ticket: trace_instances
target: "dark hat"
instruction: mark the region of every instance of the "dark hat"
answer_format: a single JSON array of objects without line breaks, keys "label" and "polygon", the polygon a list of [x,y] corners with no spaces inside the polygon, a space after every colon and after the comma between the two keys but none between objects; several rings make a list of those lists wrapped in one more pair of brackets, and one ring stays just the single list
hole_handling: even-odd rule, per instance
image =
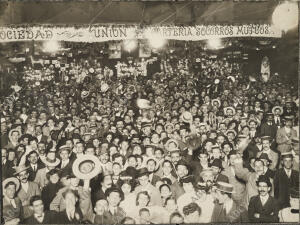
[{"label": "dark hat", "polygon": [[269,188],[270,187],[272,186],[272,185],[268,176],[264,175],[260,175],[258,178],[257,182],[256,180],[257,187],[261,181],[262,182],[263,182],[267,184]]},{"label": "dark hat", "polygon": [[269,136],[262,136],[261,139],[261,141],[266,140],[272,141],[272,138]]},{"label": "dark hat", "polygon": [[181,159],[181,160],[178,161],[176,165],[176,167],[177,169],[179,165],[182,165],[186,167],[186,168],[190,168],[189,167],[188,163]]},{"label": "dark hat", "polygon": [[148,177],[149,173],[148,169],[144,167],[144,168],[139,169],[138,171],[137,178],[141,177],[145,175],[147,175]]},{"label": "dark hat", "polygon": [[187,175],[187,176],[180,178],[180,183],[195,183],[195,177],[192,175]]},{"label": "dark hat", "polygon": [[134,179],[137,177],[138,173],[138,171],[133,167],[130,166],[126,168],[125,173],[129,176],[130,176]]},{"label": "dark hat", "polygon": [[223,169],[222,162],[222,160],[220,159],[216,159],[212,162],[211,167],[217,167],[221,169]]},{"label": "dark hat", "polygon": [[232,193],[234,192],[233,189],[234,189],[233,185],[229,184],[231,183],[219,181],[216,183],[216,189],[221,191],[224,192],[228,193]]},{"label": "dark hat", "polygon": [[268,160],[271,164],[272,160],[269,159],[268,154],[264,153],[262,153],[259,158],[259,159],[263,159]]},{"label": "dark hat", "polygon": [[124,198],[124,194],[122,190],[118,188],[114,187],[112,187],[108,188],[105,192],[105,197],[107,198],[112,192],[116,192],[119,193],[121,200],[121,202]]}]

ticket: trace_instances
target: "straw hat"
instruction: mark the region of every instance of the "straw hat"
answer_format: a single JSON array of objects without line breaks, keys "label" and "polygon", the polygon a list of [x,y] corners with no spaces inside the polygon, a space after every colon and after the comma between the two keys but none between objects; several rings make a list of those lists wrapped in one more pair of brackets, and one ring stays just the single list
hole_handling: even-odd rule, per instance
[{"label": "straw hat", "polygon": [[275,112],[277,108],[278,109],[280,110],[280,115],[284,114],[283,113],[283,107],[279,106],[275,106],[272,108],[272,112],[275,116]]},{"label": "straw hat", "polygon": [[22,172],[27,170],[29,167],[30,166],[20,165],[19,166],[15,168],[15,172],[14,175],[17,175]]},{"label": "straw hat", "polygon": [[47,157],[43,160],[43,163],[47,166],[51,167],[55,167],[59,165],[60,161],[60,159],[56,158],[54,159],[56,160],[52,159],[51,159]]},{"label": "straw hat", "polygon": [[18,179],[14,177],[12,177],[5,179],[2,183],[3,191],[4,193],[5,187],[9,182],[11,182],[15,183],[16,187],[16,191],[18,191],[20,186],[20,183]]},{"label": "straw hat", "polygon": [[230,183],[223,182],[219,181],[221,182],[217,182],[216,187],[217,190],[228,193],[234,193],[233,188],[234,188],[233,185],[229,184]]},{"label": "straw hat", "polygon": [[74,161],[72,168],[74,174],[77,178],[82,179],[90,179],[96,176],[100,173],[102,172],[101,164],[99,160],[96,156],[92,155],[82,155]]},{"label": "straw hat", "polygon": [[180,117],[181,120],[186,123],[189,123],[193,121],[193,117],[191,113],[187,111],[186,111],[182,113]]}]

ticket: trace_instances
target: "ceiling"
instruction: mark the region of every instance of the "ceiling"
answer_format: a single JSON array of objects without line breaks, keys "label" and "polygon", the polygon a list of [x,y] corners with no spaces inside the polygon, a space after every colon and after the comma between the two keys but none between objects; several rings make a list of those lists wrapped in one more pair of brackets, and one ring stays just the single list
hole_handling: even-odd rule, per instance
[{"label": "ceiling", "polygon": [[158,1],[129,2],[109,1],[97,2],[93,1],[51,2],[34,2],[30,1],[22,2],[16,1],[0,2],[0,25],[11,24],[83,24],[97,23],[104,24],[110,23],[131,24],[167,24],[188,25],[212,23],[270,23],[272,13],[278,2],[276,1],[250,2],[239,2],[231,0],[214,2],[208,1],[202,1],[198,2],[192,1],[182,1],[176,2]]}]

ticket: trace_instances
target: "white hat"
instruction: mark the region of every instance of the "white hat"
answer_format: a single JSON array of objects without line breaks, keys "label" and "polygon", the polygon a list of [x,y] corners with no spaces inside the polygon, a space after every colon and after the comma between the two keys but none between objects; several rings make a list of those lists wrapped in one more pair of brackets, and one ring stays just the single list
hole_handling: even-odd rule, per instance
[{"label": "white hat", "polygon": [[187,111],[186,111],[182,113],[180,117],[181,120],[186,123],[189,123],[193,121],[193,117],[191,113]]},{"label": "white hat", "polygon": [[100,161],[96,156],[87,154],[86,155],[82,155],[74,161],[72,168],[74,174],[77,178],[82,179],[91,179],[96,176],[103,171],[102,170],[102,169]]},{"label": "white hat", "polygon": [[59,165],[60,161],[60,159],[56,158],[55,159],[55,160],[50,159],[50,158],[47,157],[43,160],[42,160],[45,165],[51,167],[55,167]]},{"label": "white hat", "polygon": [[137,99],[137,104],[138,108],[143,109],[147,109],[151,108],[150,103],[150,101],[145,99]]},{"label": "white hat", "polygon": [[3,191],[4,193],[5,186],[10,182],[11,182],[15,183],[16,187],[16,191],[18,191],[20,186],[20,184],[19,180],[15,177],[11,177],[6,179],[2,182]]}]

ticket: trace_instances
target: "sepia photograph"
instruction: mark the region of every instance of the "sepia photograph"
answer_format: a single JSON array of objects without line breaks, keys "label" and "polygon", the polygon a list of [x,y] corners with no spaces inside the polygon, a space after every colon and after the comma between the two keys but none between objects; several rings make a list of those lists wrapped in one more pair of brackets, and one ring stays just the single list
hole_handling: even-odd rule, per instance
[{"label": "sepia photograph", "polygon": [[32,224],[101,224],[107,225],[136,224],[284,223],[299,223],[299,98],[298,94],[299,64],[299,1],[237,1],[233,0],[215,1],[112,1],[75,1],[0,1],[0,74],[1,164],[0,175],[1,191],[0,218],[3,225]]}]

